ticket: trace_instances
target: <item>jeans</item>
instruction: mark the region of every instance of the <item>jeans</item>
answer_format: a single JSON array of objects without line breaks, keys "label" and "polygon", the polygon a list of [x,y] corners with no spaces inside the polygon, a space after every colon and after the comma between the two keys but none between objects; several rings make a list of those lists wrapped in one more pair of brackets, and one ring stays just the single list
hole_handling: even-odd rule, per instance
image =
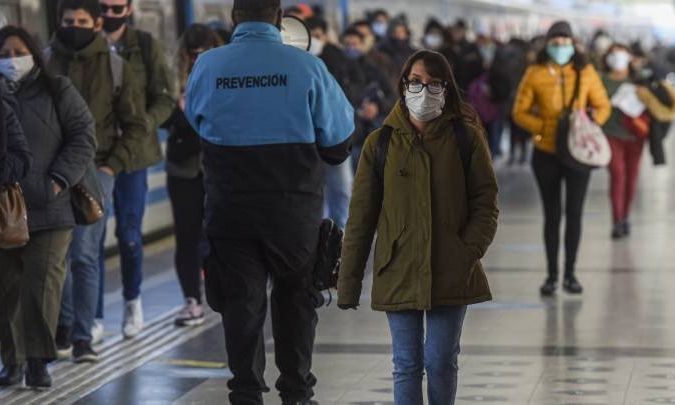
[{"label": "jeans", "polygon": [[[70,266],[70,271],[67,276],[63,291],[59,324],[72,329],[72,341],[82,340],[91,342],[91,330],[96,313],[99,290],[99,259],[103,254],[100,241],[105,231],[107,220],[107,212],[106,217],[95,224],[84,226],[78,226],[74,229],[73,238],[68,255]],[[107,205],[112,197],[115,181],[114,177],[99,171],[98,176],[103,192],[105,205]]]},{"label": "jeans", "polygon": [[[139,297],[143,276],[142,271],[143,255],[142,222],[145,211],[148,190],[147,175],[147,168],[129,173],[122,172],[117,175],[113,196],[114,209],[116,224],[116,236],[118,241],[121,266],[123,290],[123,296],[126,301],[130,301]],[[101,286],[99,293],[99,303],[97,311],[97,318],[103,318],[103,302],[105,274],[105,259],[102,255],[100,262]],[[100,240],[102,252],[104,248],[105,236]]]},{"label": "jeans", "polygon": [[611,198],[614,224],[623,221],[628,220],[631,206],[637,190],[637,183],[639,172],[642,153],[645,142],[642,140],[624,140],[610,136],[608,136],[609,143],[612,151],[612,159],[609,166],[610,178],[610,194]]},{"label": "jeans", "polygon": [[545,221],[544,232],[549,278],[558,278],[558,256],[560,237],[560,226],[562,215],[562,196],[563,182],[565,186],[565,214],[566,218],[565,237],[565,276],[570,277],[574,275],[576,266],[576,261],[581,238],[583,210],[591,172],[575,170],[564,165],[556,155],[548,153],[535,149],[532,160],[532,165],[543,203]]},{"label": "jeans", "polygon": [[[396,405],[423,405],[422,379],[425,369],[428,377],[428,400],[430,405],[454,405],[457,388],[458,358],[460,347],[461,331],[467,308],[466,306],[445,306],[426,311],[404,311],[387,313],[392,338],[394,370],[394,396]],[[424,320],[425,313],[427,323],[425,340]]]},{"label": "jeans", "polygon": [[326,171],[326,178],[324,210],[326,218],[332,218],[341,229],[345,229],[348,217],[353,182],[354,180],[353,167],[350,157],[344,162],[337,166],[329,166]]}]

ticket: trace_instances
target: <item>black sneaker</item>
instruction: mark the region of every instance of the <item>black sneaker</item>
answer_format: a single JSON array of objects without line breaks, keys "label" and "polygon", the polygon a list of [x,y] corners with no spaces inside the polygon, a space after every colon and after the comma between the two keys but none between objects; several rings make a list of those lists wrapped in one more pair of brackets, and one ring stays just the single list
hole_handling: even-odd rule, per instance
[{"label": "black sneaker", "polygon": [[85,341],[76,341],[73,345],[73,361],[76,363],[93,363],[98,362],[99,358],[97,353],[92,349],[91,342]]},{"label": "black sneaker", "polygon": [[26,379],[25,380],[26,386],[33,388],[50,388],[52,385],[52,380],[47,368],[47,363],[41,359],[28,359],[26,371],[25,375]]},{"label": "black sneaker", "polygon": [[563,288],[567,293],[572,294],[580,294],[583,292],[583,288],[575,276],[566,276],[563,284]]},{"label": "black sneaker", "polygon": [[55,339],[55,343],[57,351],[57,358],[62,359],[69,358],[72,354],[72,349],[71,332],[70,328],[60,325],[57,328]]},{"label": "black sneaker", "polygon": [[557,279],[554,277],[548,277],[543,285],[541,286],[540,291],[541,295],[545,297],[549,297],[554,295],[556,291],[557,287]]},{"label": "black sneaker", "polygon": [[5,365],[0,372],[0,386],[9,386],[16,385],[22,383],[24,374],[25,366],[23,365]]}]

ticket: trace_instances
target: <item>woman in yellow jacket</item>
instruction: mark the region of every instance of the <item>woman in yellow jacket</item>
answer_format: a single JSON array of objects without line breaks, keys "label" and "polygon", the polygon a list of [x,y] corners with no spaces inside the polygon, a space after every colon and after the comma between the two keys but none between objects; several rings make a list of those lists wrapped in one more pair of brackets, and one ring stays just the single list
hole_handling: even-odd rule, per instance
[{"label": "woman in yellow jacket", "polygon": [[580,78],[579,95],[572,108],[590,110],[591,115],[598,124],[602,124],[609,118],[611,107],[605,88],[597,72],[580,51],[575,48],[571,27],[566,21],[560,21],[553,24],[547,34],[547,45],[538,56],[537,63],[528,69],[520,85],[513,109],[514,121],[533,135],[535,150],[532,160],[532,166],[539,188],[544,208],[545,221],[544,234],[549,275],[541,288],[541,295],[548,296],[555,294],[558,280],[558,260],[560,225],[562,214],[562,188],[565,183],[565,212],[566,218],[565,241],[565,270],[563,287],[569,293],[580,294],[583,288],[575,276],[576,259],[581,236],[581,221],[584,203],[591,172],[577,170],[564,165],[556,155],[556,133],[559,119],[564,109],[572,104],[576,79]]}]

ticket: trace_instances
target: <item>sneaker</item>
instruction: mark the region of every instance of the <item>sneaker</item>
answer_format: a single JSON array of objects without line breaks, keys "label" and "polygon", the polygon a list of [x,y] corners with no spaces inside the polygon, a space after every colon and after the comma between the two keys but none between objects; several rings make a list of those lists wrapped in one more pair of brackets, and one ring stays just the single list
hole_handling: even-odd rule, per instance
[{"label": "sneaker", "polygon": [[626,236],[630,236],[631,232],[631,223],[627,220],[626,219],[623,223],[623,234]]},{"label": "sneaker", "polygon": [[94,351],[91,345],[91,342],[85,341],[74,341],[73,348],[73,361],[76,363],[93,363],[98,362],[99,358],[98,353]]},{"label": "sneaker", "polygon": [[612,229],[611,236],[612,240],[617,240],[622,238],[626,235],[624,230],[624,226],[623,222],[619,222],[614,224]]},{"label": "sneaker", "polygon": [[91,343],[92,345],[96,345],[102,342],[104,334],[104,329],[103,320],[101,319],[95,319],[93,325],[91,329],[91,333],[92,339]]},{"label": "sneaker", "polygon": [[0,387],[3,387],[21,384],[23,381],[25,369],[25,365],[5,365],[0,372]]},{"label": "sneaker", "polygon": [[72,356],[72,352],[71,329],[65,326],[58,325],[55,337],[55,343],[57,351],[57,358],[62,359],[68,358]]},{"label": "sneaker", "polygon": [[122,329],[124,337],[128,339],[136,337],[143,329],[143,311],[140,297],[134,300],[126,301],[125,305]]},{"label": "sneaker", "polygon": [[186,301],[185,306],[180,310],[175,319],[175,325],[179,327],[192,326],[196,326],[202,324],[204,321],[204,314],[202,306],[198,304],[197,300],[193,298],[187,298]]}]

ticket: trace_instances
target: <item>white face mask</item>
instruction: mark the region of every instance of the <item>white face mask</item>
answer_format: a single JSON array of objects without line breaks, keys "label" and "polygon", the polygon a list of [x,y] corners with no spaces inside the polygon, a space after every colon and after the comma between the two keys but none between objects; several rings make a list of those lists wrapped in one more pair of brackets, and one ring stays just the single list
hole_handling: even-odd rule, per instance
[{"label": "white face mask", "polygon": [[426,87],[419,93],[412,93],[407,90],[405,92],[405,99],[406,105],[412,117],[421,122],[428,122],[438,117],[442,114],[445,103],[445,92],[438,94],[431,94]]},{"label": "white face mask", "polygon": [[382,21],[377,21],[372,24],[372,29],[375,34],[380,37],[382,37],[386,36],[388,28],[388,24],[386,22]]},{"label": "white face mask", "polygon": [[0,59],[0,74],[10,81],[17,82],[27,75],[35,66],[33,56],[29,54],[28,56]]},{"label": "white face mask", "polygon": [[425,44],[428,49],[436,50],[440,48],[443,44],[444,40],[441,34],[435,33],[430,33],[425,36],[424,41]]},{"label": "white face mask", "polygon": [[309,51],[312,55],[317,56],[321,55],[325,46],[325,42],[320,40],[316,38],[312,38]]},{"label": "white face mask", "polygon": [[628,69],[630,63],[632,58],[630,54],[623,50],[619,50],[613,52],[608,55],[607,59],[607,63],[610,68],[615,71],[624,71]]}]

